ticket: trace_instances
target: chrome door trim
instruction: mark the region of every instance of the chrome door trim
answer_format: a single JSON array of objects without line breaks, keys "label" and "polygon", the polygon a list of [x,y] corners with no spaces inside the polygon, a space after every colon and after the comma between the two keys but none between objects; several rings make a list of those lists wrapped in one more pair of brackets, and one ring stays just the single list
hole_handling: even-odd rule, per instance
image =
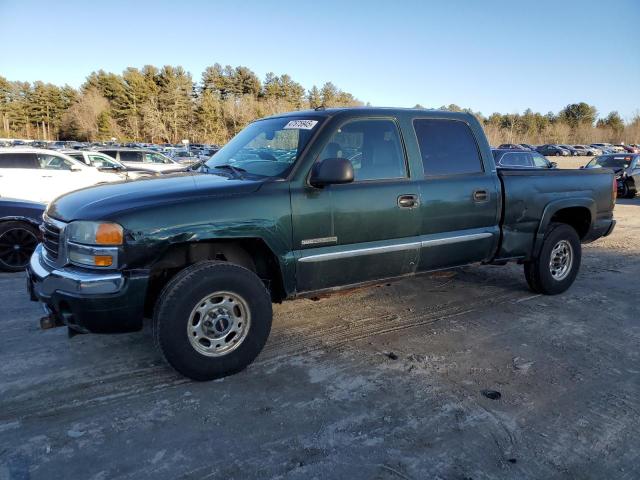
[{"label": "chrome door trim", "polygon": [[304,256],[298,259],[298,262],[307,263],[346,258],[375,254],[392,252],[445,245],[477,240],[493,237],[495,235],[487,231],[480,233],[466,234],[416,242],[402,243],[384,246],[372,247],[367,247],[336,252],[324,253],[314,255]]},{"label": "chrome door trim", "polygon": [[412,242],[410,243],[406,243],[383,246],[375,247],[368,247],[357,249],[312,255],[299,258],[299,262],[305,263],[339,259],[344,258],[348,258],[373,254],[394,252],[398,251],[416,249],[421,246],[421,242]]},{"label": "chrome door trim", "polygon": [[483,233],[468,234],[462,235],[449,237],[422,241],[421,244],[422,247],[428,247],[459,243],[463,242],[483,239],[492,237],[493,233],[485,232]]}]

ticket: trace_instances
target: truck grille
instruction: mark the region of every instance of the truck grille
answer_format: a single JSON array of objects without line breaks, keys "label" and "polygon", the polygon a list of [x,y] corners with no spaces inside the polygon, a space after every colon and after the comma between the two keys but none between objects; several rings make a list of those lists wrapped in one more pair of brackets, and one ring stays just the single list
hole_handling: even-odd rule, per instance
[{"label": "truck grille", "polygon": [[58,258],[59,251],[60,237],[61,232],[60,228],[52,223],[45,220],[41,227],[42,233],[42,242],[45,249],[48,257],[54,260]]}]

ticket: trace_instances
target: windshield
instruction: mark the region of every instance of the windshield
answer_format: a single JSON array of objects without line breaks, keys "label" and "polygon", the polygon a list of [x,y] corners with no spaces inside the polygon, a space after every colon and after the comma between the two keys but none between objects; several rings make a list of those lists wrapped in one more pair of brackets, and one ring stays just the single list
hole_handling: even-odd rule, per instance
[{"label": "windshield", "polygon": [[616,156],[598,156],[592,160],[588,163],[587,167],[592,168],[612,168],[617,169],[628,168],[630,164],[631,157]]},{"label": "windshield", "polygon": [[319,127],[322,119],[284,117],[257,121],[245,128],[206,162],[206,166],[213,169],[226,165],[230,165],[248,174],[264,177],[277,177],[282,178],[286,176],[313,134]]}]

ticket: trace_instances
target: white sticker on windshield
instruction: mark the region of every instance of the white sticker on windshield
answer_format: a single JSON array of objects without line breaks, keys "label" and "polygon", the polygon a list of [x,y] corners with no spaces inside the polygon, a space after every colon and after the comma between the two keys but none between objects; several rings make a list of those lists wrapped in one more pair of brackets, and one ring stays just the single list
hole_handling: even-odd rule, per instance
[{"label": "white sticker on windshield", "polygon": [[287,123],[284,127],[284,129],[296,129],[311,130],[319,122],[315,120],[292,120]]}]

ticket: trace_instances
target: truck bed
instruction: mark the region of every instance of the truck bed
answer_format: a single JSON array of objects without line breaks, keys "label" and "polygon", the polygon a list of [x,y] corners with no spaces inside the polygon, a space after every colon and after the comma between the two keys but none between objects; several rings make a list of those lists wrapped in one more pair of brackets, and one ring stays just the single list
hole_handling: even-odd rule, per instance
[{"label": "truck bed", "polygon": [[[501,240],[495,259],[528,259],[536,252],[535,246],[542,238],[544,230],[557,212],[575,219],[586,219],[583,228],[578,232],[583,242],[588,242],[594,237],[605,234],[612,218],[613,200],[612,196],[613,172],[606,169],[569,169],[565,170],[523,169],[498,169],[498,177],[502,185]],[[573,206],[562,211],[564,204]]]}]

